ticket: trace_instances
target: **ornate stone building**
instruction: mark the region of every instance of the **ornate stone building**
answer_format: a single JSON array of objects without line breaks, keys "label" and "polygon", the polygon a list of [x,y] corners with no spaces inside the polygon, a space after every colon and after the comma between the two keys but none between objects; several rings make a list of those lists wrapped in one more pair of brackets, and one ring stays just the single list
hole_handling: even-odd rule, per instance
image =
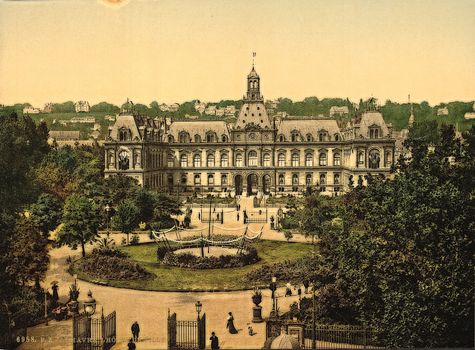
[{"label": "ornate stone building", "polygon": [[145,187],[162,191],[178,192],[213,192],[237,194],[274,194],[305,191],[307,187],[315,187],[328,195],[347,190],[350,182],[367,181],[363,178],[369,173],[388,176],[394,160],[395,140],[392,136],[391,126],[386,124],[379,111],[368,111],[341,128],[336,119],[330,119],[290,116],[284,118],[269,116],[266,109],[260,87],[260,77],[253,67],[247,78],[247,93],[243,98],[243,104],[235,123],[229,124],[224,121],[177,121],[147,118],[124,112],[119,115],[114,126],[110,128],[105,145],[106,158],[105,177],[122,174],[136,178]]}]

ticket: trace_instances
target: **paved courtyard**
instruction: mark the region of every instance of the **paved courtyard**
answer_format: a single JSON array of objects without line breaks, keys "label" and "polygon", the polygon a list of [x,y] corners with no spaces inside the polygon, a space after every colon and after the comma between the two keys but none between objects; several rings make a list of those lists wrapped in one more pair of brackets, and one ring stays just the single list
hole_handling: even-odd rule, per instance
[{"label": "paved courtyard", "polygon": [[[191,320],[196,318],[195,303],[199,300],[203,305],[202,313],[206,313],[208,338],[211,331],[215,331],[220,340],[221,348],[261,348],[265,339],[265,323],[252,324],[252,291],[202,293],[188,292],[154,292],[115,288],[97,285],[78,280],[80,291],[80,301],[85,299],[87,291],[91,290],[97,302],[97,313],[104,309],[104,314],[108,314],[115,309],[117,313],[117,332],[118,342],[114,349],[126,349],[127,342],[131,335],[130,325],[137,320],[141,329],[141,340],[137,345],[137,349],[165,349],[167,340],[166,327],[168,311],[177,313],[178,320]],[[53,337],[53,343],[25,343],[19,349],[72,349],[72,320],[59,322],[53,321],[47,326],[41,325],[28,330],[28,335],[45,336]],[[55,280],[59,282],[59,292],[62,299],[67,299],[69,285],[74,282],[74,277],[66,272],[67,265],[66,260],[68,256],[78,256],[81,251],[72,251],[67,246],[51,250],[51,262],[44,285],[49,286],[51,281]],[[285,298],[283,289],[278,289],[278,306],[283,310],[288,310],[289,305],[298,299],[296,295]],[[236,222],[236,211],[230,211],[225,214],[225,222],[223,226],[227,228],[239,227],[243,224]],[[234,314],[236,327],[240,332],[235,335],[229,334],[226,329],[226,322],[228,311]],[[263,239],[285,240],[283,234],[273,230],[266,224],[263,233]],[[269,290],[263,290],[263,316],[268,316],[272,306]],[[252,207],[252,199],[244,197],[241,201],[241,210]],[[198,223],[197,211],[194,212],[192,222],[198,228],[207,227],[207,224]],[[247,329],[250,324],[254,328],[255,336],[249,336]],[[257,231],[263,224],[251,224],[251,229]],[[111,235],[119,243],[123,234]],[[141,242],[149,240],[148,235],[142,233]],[[304,237],[297,235],[294,241],[306,241]],[[93,248],[88,244],[88,251]],[[209,278],[214,278],[211,271]]]}]

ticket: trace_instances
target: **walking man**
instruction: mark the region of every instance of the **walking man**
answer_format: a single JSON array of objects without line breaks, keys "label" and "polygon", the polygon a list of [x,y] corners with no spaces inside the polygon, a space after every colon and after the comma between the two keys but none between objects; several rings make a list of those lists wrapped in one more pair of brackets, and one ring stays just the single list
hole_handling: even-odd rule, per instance
[{"label": "walking man", "polygon": [[211,342],[211,348],[212,350],[216,350],[219,349],[219,340],[217,336],[216,337],[214,330],[211,334],[210,340]]},{"label": "walking man", "polygon": [[135,350],[136,348],[136,347],[135,343],[134,343],[132,338],[131,338],[128,343],[128,350]]},{"label": "walking man", "polygon": [[240,216],[239,211],[237,214],[237,220],[239,223]]},{"label": "walking man", "polygon": [[137,321],[135,321],[132,325],[131,329],[133,337],[133,341],[136,342],[140,341],[139,340],[139,335],[140,329],[139,325]]}]

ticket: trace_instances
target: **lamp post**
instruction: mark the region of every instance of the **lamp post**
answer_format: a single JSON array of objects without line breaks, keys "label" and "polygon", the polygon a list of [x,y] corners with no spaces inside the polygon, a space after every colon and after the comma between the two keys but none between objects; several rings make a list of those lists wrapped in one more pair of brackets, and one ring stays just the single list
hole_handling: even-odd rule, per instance
[{"label": "lamp post", "polygon": [[276,307],[276,301],[275,296],[276,298],[275,292],[277,288],[276,280],[277,280],[275,276],[273,278],[272,276],[271,284],[270,282],[269,289],[270,289],[272,294],[271,295],[273,304],[272,306],[271,317],[272,317],[276,316],[277,312]]},{"label": "lamp post", "polygon": [[93,298],[92,293],[89,289],[87,296],[88,294],[88,296],[86,300],[83,304],[84,309],[84,313],[89,317],[90,317],[95,313],[96,307],[96,300]]},{"label": "lamp post", "polygon": [[198,316],[198,320],[200,320],[200,313],[202,309],[202,303],[199,301],[198,300],[195,304],[196,309]]},{"label": "lamp post", "polygon": [[106,221],[107,231],[107,236],[111,235],[110,234],[109,215],[111,208],[109,205],[110,204],[106,204],[105,208],[106,214],[106,219],[107,223]]},{"label": "lamp post", "polygon": [[[213,195],[209,195],[209,219],[208,236],[208,240],[211,240],[211,229],[212,215],[211,208],[212,210],[212,205]],[[208,245],[208,254],[210,250],[209,242]]]}]

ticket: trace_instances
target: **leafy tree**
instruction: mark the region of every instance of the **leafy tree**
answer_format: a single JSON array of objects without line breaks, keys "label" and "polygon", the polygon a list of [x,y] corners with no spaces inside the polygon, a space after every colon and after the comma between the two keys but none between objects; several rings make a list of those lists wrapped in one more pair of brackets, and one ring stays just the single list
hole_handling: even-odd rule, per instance
[{"label": "leafy tree", "polygon": [[53,112],[56,113],[71,113],[75,112],[75,109],[74,102],[70,101],[66,101],[68,102],[60,103],[54,103],[53,106]]},{"label": "leafy tree", "polygon": [[23,285],[28,284],[28,282],[35,281],[38,286],[40,280],[43,280],[49,264],[48,244],[47,240],[38,229],[31,220],[21,216],[17,221],[14,231],[14,236],[12,236],[8,256],[10,264],[7,270],[11,279],[15,280],[18,284]]},{"label": "leafy tree", "polygon": [[58,239],[60,244],[65,244],[75,250],[79,244],[81,246],[82,256],[85,257],[85,244],[89,242],[92,243],[98,238],[98,230],[100,222],[100,214],[97,207],[91,199],[79,194],[73,194],[66,200],[63,213],[63,228],[60,230]]},{"label": "leafy tree", "polygon": [[36,202],[30,206],[31,218],[32,222],[37,229],[39,229],[45,238],[48,238],[48,233],[56,228],[60,223],[62,215],[62,206],[58,199],[53,196],[49,194],[41,194]]},{"label": "leafy tree", "polygon": [[100,103],[93,105],[90,107],[90,111],[93,112],[97,112],[114,113],[118,113],[120,110],[118,106],[105,102],[100,102]]},{"label": "leafy tree", "polygon": [[426,151],[430,143],[420,139],[408,139],[413,158],[404,160],[393,180],[384,180],[380,178],[369,178],[369,185],[365,188],[357,188],[345,198],[348,204],[341,213],[343,220],[351,223],[351,229],[343,229],[338,233],[321,235],[323,261],[333,272],[333,278],[340,291],[353,307],[355,322],[364,323],[378,330],[385,345],[396,347],[428,346],[432,347],[469,346],[473,343],[473,310],[474,298],[473,263],[475,206],[473,202],[475,165],[473,155],[475,128],[465,134],[463,144],[454,139],[454,128],[443,126],[440,130],[434,153]]},{"label": "leafy tree", "polygon": [[140,221],[140,213],[139,209],[132,200],[128,199],[121,202],[118,206],[116,210],[115,214],[112,218],[112,224],[114,228],[119,230],[123,232],[127,235],[127,243],[129,243],[129,234],[135,229],[136,229]]},{"label": "leafy tree", "polygon": [[135,204],[139,210],[138,221],[148,223],[153,219],[154,214],[154,210],[156,203],[156,194],[146,189],[141,188],[136,192],[134,200]]}]

